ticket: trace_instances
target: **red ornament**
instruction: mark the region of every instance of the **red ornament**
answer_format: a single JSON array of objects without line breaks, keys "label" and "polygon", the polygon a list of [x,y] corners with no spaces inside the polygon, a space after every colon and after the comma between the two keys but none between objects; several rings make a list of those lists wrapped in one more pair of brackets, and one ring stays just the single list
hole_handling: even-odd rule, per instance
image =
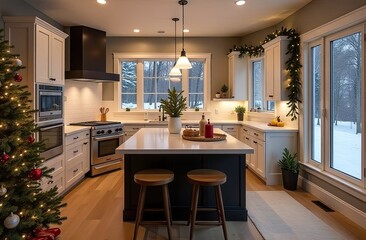
[{"label": "red ornament", "polygon": [[5,162],[4,163],[8,161],[9,159],[9,155],[5,153],[1,156],[1,162]]},{"label": "red ornament", "polygon": [[38,180],[42,177],[42,173],[43,174],[41,169],[33,169],[29,172],[28,177],[32,180]]},{"label": "red ornament", "polygon": [[35,139],[33,135],[30,135],[27,139],[27,140],[31,145],[35,140]]},{"label": "red ornament", "polygon": [[20,74],[16,73],[14,77],[14,80],[17,82],[21,82],[22,80],[22,76]]},{"label": "red ornament", "polygon": [[35,229],[33,232],[35,236],[32,240],[54,240],[59,234],[60,236],[61,230],[58,228],[52,228],[44,229],[38,228],[40,229]]}]

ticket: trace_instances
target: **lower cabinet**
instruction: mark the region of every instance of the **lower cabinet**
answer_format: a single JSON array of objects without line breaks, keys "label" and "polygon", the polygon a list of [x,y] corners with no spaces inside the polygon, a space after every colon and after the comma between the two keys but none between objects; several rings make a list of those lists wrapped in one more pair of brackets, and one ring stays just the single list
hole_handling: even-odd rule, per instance
[{"label": "lower cabinet", "polygon": [[222,125],[222,128],[221,129],[232,136],[238,139],[239,139],[238,134],[238,130],[239,126],[237,125]]},{"label": "lower cabinet", "polygon": [[56,186],[58,187],[58,194],[62,193],[65,189],[65,173],[64,158],[64,154],[55,157],[47,161],[42,165],[46,166],[49,170],[51,168],[55,169],[50,173],[52,175],[52,179],[44,178],[42,178],[41,187],[43,191],[47,191]]},{"label": "lower cabinet", "polygon": [[297,132],[290,131],[286,131],[286,129],[276,131],[266,132],[245,126],[243,125],[240,140],[250,146],[254,149],[254,154],[250,154],[246,155],[246,161],[248,168],[263,180],[268,185],[276,185],[282,183],[281,170],[278,165],[278,160],[282,158],[282,152],[285,147],[289,149],[291,153],[297,152]]},{"label": "lower cabinet", "polygon": [[89,130],[79,132],[70,134],[66,136],[65,142],[66,146],[65,155],[65,179],[66,183],[65,185],[66,189],[74,185],[78,180],[82,179],[87,172],[90,168],[90,138],[89,140],[90,134]]}]

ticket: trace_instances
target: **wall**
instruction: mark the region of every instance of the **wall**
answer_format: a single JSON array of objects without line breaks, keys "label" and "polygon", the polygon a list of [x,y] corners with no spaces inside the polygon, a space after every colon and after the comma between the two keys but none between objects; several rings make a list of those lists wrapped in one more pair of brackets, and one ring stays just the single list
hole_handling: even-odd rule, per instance
[{"label": "wall", "polygon": [[[0,0],[0,16],[37,16],[43,20],[62,30],[62,26],[52,19],[50,18],[46,15],[34,8],[24,1],[22,0]],[[4,29],[4,24],[2,19],[1,18],[0,25],[0,29]]]}]

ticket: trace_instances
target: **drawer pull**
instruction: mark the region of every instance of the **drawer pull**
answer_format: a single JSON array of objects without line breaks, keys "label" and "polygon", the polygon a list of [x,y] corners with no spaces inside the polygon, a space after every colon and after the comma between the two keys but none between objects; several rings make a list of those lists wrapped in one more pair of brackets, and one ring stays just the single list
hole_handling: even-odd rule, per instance
[{"label": "drawer pull", "polygon": [[246,137],[245,139],[248,140],[250,139]]},{"label": "drawer pull", "polygon": [[89,133],[87,133],[86,136],[89,136]]},{"label": "drawer pull", "polygon": [[246,129],[242,129],[246,132],[249,130]]},{"label": "drawer pull", "polygon": [[234,130],[234,128],[226,128],[229,130]]},{"label": "drawer pull", "polygon": [[258,142],[257,141],[253,141],[253,143],[257,144]]},{"label": "drawer pull", "polygon": [[76,137],[72,138],[75,140],[79,138],[78,136]]},{"label": "drawer pull", "polygon": [[73,153],[77,153],[78,151],[79,150],[75,150],[74,152],[73,150]]},{"label": "drawer pull", "polygon": [[52,81],[56,81],[56,79],[55,78],[51,78],[48,80]]},{"label": "drawer pull", "polygon": [[78,171],[78,167],[77,169],[73,170],[74,174],[75,173]]},{"label": "drawer pull", "polygon": [[141,128],[131,128],[134,130],[139,130]]},{"label": "drawer pull", "polygon": [[55,181],[50,180],[49,180],[47,184],[51,184]]},{"label": "drawer pull", "polygon": [[270,95],[268,96],[272,98],[273,96],[274,95]]},{"label": "drawer pull", "polygon": [[87,142],[82,143],[85,145],[86,145],[89,143]]},{"label": "drawer pull", "polygon": [[260,136],[256,133],[254,133],[255,136]]}]

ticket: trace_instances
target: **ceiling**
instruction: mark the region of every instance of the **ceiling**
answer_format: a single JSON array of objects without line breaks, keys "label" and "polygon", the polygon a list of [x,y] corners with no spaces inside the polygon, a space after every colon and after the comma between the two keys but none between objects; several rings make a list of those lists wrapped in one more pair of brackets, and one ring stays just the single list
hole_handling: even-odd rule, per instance
[{"label": "ceiling", "polygon": [[[178,0],[107,0],[107,5],[100,5],[94,0],[24,0],[31,5],[64,26],[71,26],[82,25],[106,31],[108,36],[165,37],[170,36],[174,36],[174,26],[173,17],[177,17],[181,19],[177,24],[177,32],[179,37],[182,26],[182,7],[178,4]],[[310,2],[312,0],[246,0],[246,4],[242,6],[235,5],[235,0],[188,0],[188,4],[184,7],[185,13],[185,28],[189,28],[190,32],[184,35],[188,37],[240,37],[253,32],[275,25]],[[133,33],[134,28],[140,29],[140,33]],[[160,31],[164,33],[157,33]]]}]

